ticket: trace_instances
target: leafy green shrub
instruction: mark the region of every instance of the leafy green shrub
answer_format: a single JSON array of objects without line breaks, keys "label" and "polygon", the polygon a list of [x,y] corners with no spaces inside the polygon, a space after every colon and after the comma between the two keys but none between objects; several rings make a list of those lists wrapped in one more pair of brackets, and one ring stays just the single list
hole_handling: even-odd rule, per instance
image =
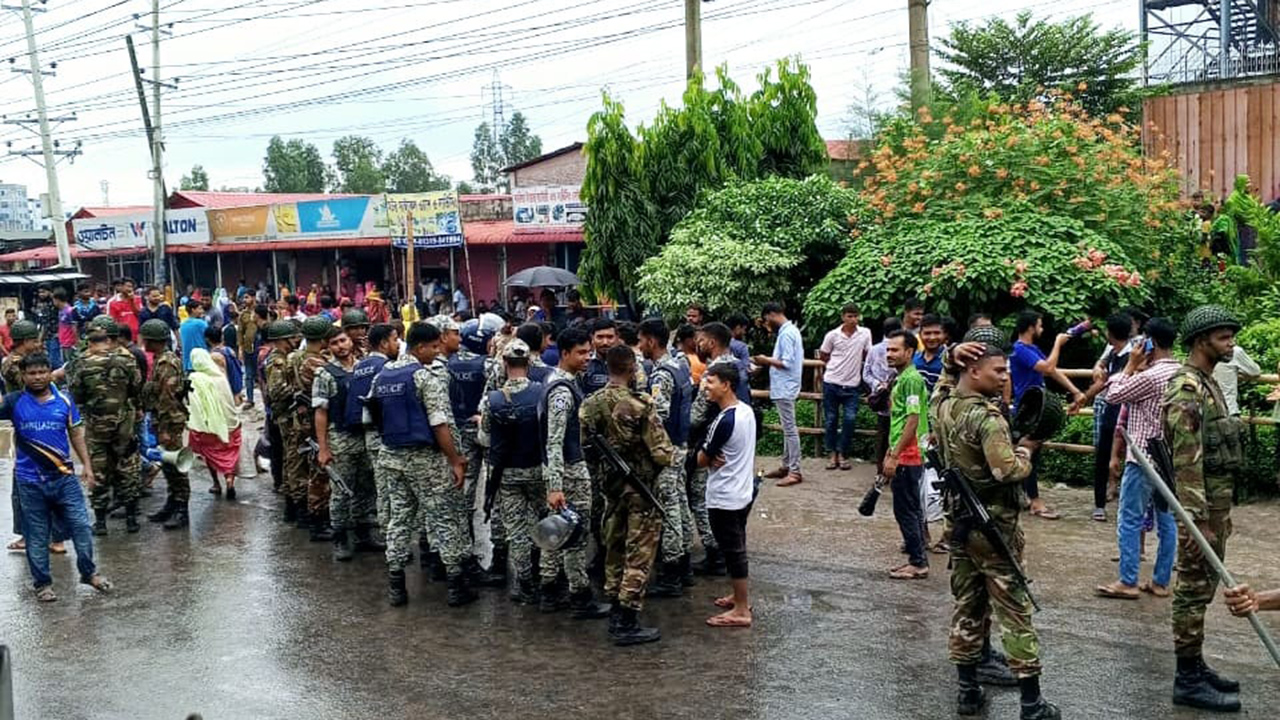
[{"label": "leafy green shrub", "polygon": [[[1263,373],[1274,373],[1280,365],[1280,317],[1246,326],[1236,337],[1236,341],[1260,367]],[[1269,415],[1274,405],[1264,399],[1274,386],[1255,383],[1241,383],[1240,388],[1240,402],[1243,411],[1252,411],[1256,414]]]},{"label": "leafy green shrub", "polygon": [[757,308],[766,301],[801,296],[841,258],[849,244],[850,219],[857,216],[861,203],[856,192],[839,187],[827,176],[815,176],[800,180],[775,177],[757,181],[732,184],[720,190],[704,194],[696,209],[676,226],[667,245],[640,268],[638,286],[640,300],[671,315],[694,303],[702,304],[718,315],[744,308]]},{"label": "leafy green shrub", "polygon": [[838,322],[840,309],[847,302],[856,302],[866,317],[892,316],[907,295],[924,296],[932,309],[961,318],[978,311],[990,312],[998,318],[1032,306],[1063,323],[1086,315],[1105,316],[1111,309],[1144,302],[1149,290],[1120,246],[1073,218],[1022,211],[1007,213],[996,211],[987,218],[942,219],[933,217],[869,228],[855,243],[844,260],[811,290],[804,308],[807,322],[828,328]]}]

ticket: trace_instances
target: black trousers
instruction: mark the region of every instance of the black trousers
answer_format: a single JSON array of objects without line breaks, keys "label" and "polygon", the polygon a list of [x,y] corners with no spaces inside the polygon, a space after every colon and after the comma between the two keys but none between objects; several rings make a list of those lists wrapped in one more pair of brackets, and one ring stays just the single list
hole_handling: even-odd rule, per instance
[{"label": "black trousers", "polygon": [[709,508],[708,512],[712,533],[724,558],[729,576],[733,579],[743,579],[748,577],[748,563],[746,551],[746,526],[752,505],[748,503],[746,507],[736,510]]}]

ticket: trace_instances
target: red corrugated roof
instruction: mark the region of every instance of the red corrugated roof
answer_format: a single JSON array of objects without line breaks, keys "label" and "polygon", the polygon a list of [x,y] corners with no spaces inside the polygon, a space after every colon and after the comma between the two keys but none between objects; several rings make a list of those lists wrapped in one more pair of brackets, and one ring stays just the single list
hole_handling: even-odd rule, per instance
[{"label": "red corrugated roof", "polygon": [[855,140],[826,140],[825,143],[828,155],[830,160],[842,161],[852,161],[859,160],[863,155],[863,149],[868,143],[867,141]]},{"label": "red corrugated roof", "polygon": [[131,205],[127,206],[103,207],[83,207],[74,214],[71,219],[81,219],[123,215],[130,214],[146,213],[151,212],[153,206],[147,205]]},{"label": "red corrugated roof", "polygon": [[384,236],[365,238],[321,238],[298,240],[280,240],[246,243],[232,243],[177,245],[169,245],[166,251],[176,254],[193,254],[226,253],[260,251],[283,251],[364,247],[390,247],[390,237]]},{"label": "red corrugated roof", "polygon": [[348,194],[280,193],[251,193],[200,191],[176,191],[170,196],[169,205],[170,209],[185,208],[227,208],[266,205],[281,203],[321,200],[356,196]]},{"label": "red corrugated roof", "polygon": [[[48,245],[0,255],[0,262],[47,261],[57,261],[57,250],[55,245]],[[146,248],[127,248],[112,250],[100,250],[96,251],[80,249],[76,244],[70,244],[70,250],[72,258],[98,258],[119,255],[141,254],[146,252]]]},{"label": "red corrugated roof", "polygon": [[510,242],[514,227],[514,222],[510,220],[497,220],[495,221],[470,221],[463,224],[464,241],[468,244],[477,245],[501,245]]}]

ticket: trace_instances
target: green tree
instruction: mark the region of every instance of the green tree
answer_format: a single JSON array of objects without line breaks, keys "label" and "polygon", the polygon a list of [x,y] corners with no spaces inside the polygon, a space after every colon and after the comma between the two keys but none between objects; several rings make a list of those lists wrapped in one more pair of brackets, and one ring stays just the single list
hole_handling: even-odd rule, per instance
[{"label": "green tree", "polygon": [[678,108],[663,103],[650,127],[641,126],[634,137],[625,125],[621,103],[605,95],[605,108],[591,118],[585,150],[588,164],[582,197],[591,209],[586,225],[582,275],[591,286],[624,300],[623,289],[633,288],[640,263],[660,250],[677,224],[692,210],[701,194],[733,181],[772,176],[799,178],[826,171],[826,147],[816,126],[816,97],[808,83],[808,69],[790,58],[777,63],[777,80],[770,69],[760,75],[761,88],[745,101],[723,67],[717,70],[718,89],[708,91],[701,76],[690,79]]},{"label": "green tree", "polygon": [[387,183],[383,171],[383,161],[382,152],[370,138],[352,135],[335,140],[333,148],[334,165],[330,173],[330,185],[333,191],[338,192],[360,194],[377,194],[385,191]]},{"label": "green tree", "polygon": [[483,194],[484,188],[477,188],[467,181],[458,181],[455,187],[455,191],[460,195]]},{"label": "green tree", "polygon": [[404,138],[398,148],[387,156],[381,167],[387,192],[408,193],[448,190],[452,183],[449,177],[436,173],[426,153],[419,149],[413,141]]},{"label": "green tree", "polygon": [[984,96],[993,92],[1006,101],[1023,103],[1043,97],[1046,89],[1061,89],[1073,93],[1087,110],[1097,115],[1113,112],[1122,106],[1135,107],[1141,98],[1140,80],[1135,72],[1142,62],[1141,45],[1132,33],[1118,28],[1105,31],[1088,15],[1057,22],[1034,20],[1029,12],[1021,12],[1012,23],[1000,18],[991,19],[984,26],[962,22],[953,25],[949,36],[942,39],[939,54],[946,64],[938,69],[944,94],[954,99],[975,93]]},{"label": "green tree", "polygon": [[490,125],[486,122],[482,122],[476,129],[473,142],[473,148],[470,156],[474,181],[487,192],[492,192],[492,188],[497,187],[502,174],[500,170],[504,167],[500,145],[494,139]]},{"label": "green tree", "polygon": [[271,193],[324,193],[326,182],[326,170],[323,158],[316,146],[297,139],[286,141],[276,135],[269,142],[263,168],[265,191]]},{"label": "green tree", "polygon": [[209,180],[208,175],[201,164],[193,165],[190,175],[184,175],[180,181],[180,189],[185,191],[188,190],[207,191],[209,188]]},{"label": "green tree", "polygon": [[521,112],[516,111],[499,138],[499,144],[502,155],[503,168],[536,158],[542,154],[542,141],[539,137],[531,133],[527,120]]}]

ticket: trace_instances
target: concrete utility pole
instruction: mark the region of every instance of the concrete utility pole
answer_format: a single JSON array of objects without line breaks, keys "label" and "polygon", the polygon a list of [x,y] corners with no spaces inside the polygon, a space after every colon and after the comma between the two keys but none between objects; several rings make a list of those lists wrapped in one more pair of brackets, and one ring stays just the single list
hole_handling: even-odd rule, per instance
[{"label": "concrete utility pole", "polygon": [[153,237],[154,247],[153,273],[156,285],[163,289],[167,281],[166,262],[166,236],[164,220],[166,193],[163,172],[163,142],[161,128],[161,96],[163,91],[160,64],[160,0],[153,0],[152,15],[152,47],[153,121],[154,125],[152,138],[153,148],[154,202]]},{"label": "concrete utility pole", "polygon": [[702,62],[701,29],[701,12],[700,7],[702,0],[685,0],[685,34],[687,78],[692,78],[697,73],[701,72]]},{"label": "concrete utility pole", "polygon": [[908,0],[910,60],[910,84],[912,109],[916,110],[930,103],[932,91],[930,66],[930,53],[928,33],[928,0]]},{"label": "concrete utility pole", "polygon": [[[21,7],[3,6],[7,9],[21,10],[26,34],[31,77],[37,108],[37,113],[42,149],[43,162],[46,172],[48,188],[48,210],[55,237],[59,267],[73,267],[62,207],[56,167],[56,154],[74,156],[79,150],[55,153],[55,144],[52,139],[43,88],[43,72],[40,67],[33,26],[33,10],[29,0],[22,0]],[[26,72],[15,67],[15,72]],[[11,122],[21,123],[25,121],[20,120]]]},{"label": "concrete utility pole", "polygon": [[1220,65],[1219,72],[1221,78],[1226,79],[1231,77],[1230,56],[1230,43],[1232,27],[1232,9],[1230,0],[1220,0],[1219,9],[1220,56],[1219,61]]}]

